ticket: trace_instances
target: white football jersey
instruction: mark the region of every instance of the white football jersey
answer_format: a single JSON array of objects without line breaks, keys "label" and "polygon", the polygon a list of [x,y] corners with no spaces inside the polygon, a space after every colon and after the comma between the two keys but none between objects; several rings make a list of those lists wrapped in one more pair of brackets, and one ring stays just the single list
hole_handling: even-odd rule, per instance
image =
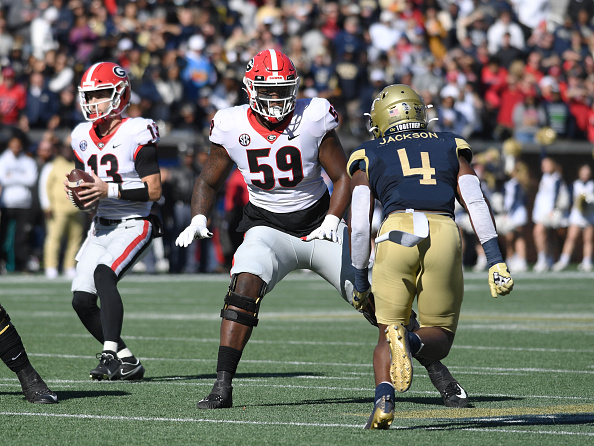
[{"label": "white football jersey", "polygon": [[[124,189],[132,189],[136,187],[144,187],[135,167],[135,157],[143,145],[159,142],[158,128],[153,120],[141,118],[125,118],[115,133],[102,138],[98,137],[90,122],[81,123],[73,130],[71,145],[77,159],[84,164],[86,173],[95,172],[103,181],[121,183]],[[153,202],[132,201],[117,199],[105,198],[100,200],[97,215],[109,219],[122,219],[134,217],[143,217],[149,215]]]},{"label": "white football jersey", "polygon": [[318,160],[318,148],[325,134],[338,126],[338,117],[333,107],[326,99],[319,98],[297,100],[292,118],[287,125],[274,130],[268,129],[260,124],[248,105],[243,105],[221,110],[215,114],[211,127],[210,141],[223,146],[242,174],[247,185],[250,202],[256,206],[275,213],[287,213],[306,209],[314,204],[323,196],[327,189],[322,176],[322,168]]}]

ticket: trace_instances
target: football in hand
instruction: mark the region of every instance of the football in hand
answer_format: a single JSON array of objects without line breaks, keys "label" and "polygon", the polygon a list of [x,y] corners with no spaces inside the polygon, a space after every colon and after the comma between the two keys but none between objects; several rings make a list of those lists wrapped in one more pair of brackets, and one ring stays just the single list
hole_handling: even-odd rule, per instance
[{"label": "football in hand", "polygon": [[93,183],[94,179],[92,175],[80,169],[74,169],[67,175],[68,187],[68,196],[71,202],[79,209],[88,212],[94,211],[96,208],[96,203],[91,206],[86,205],[84,201],[80,198],[79,193],[85,189],[80,185],[83,183]]}]

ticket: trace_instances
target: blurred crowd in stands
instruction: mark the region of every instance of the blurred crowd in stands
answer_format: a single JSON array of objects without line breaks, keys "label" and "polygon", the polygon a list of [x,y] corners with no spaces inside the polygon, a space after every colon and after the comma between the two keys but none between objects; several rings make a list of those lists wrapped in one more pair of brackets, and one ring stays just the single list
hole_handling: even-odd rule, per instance
[{"label": "blurred crowd in stands", "polygon": [[[69,142],[66,136],[83,118],[78,105],[78,84],[83,71],[96,61],[113,61],[123,66],[131,79],[133,96],[127,115],[149,117],[158,122],[163,137],[183,130],[191,136],[178,145],[177,155],[163,164],[164,200],[157,205],[170,235],[153,251],[154,263],[144,264],[148,271],[210,272],[228,269],[233,247],[242,239],[232,230],[246,197],[240,182],[232,176],[220,200],[219,211],[212,225],[219,231],[213,242],[196,243],[196,251],[180,252],[171,241],[188,222],[191,187],[207,152],[210,120],[217,110],[247,102],[241,79],[250,58],[262,49],[273,48],[283,51],[294,61],[301,79],[300,96],[329,98],[340,115],[340,134],[346,151],[369,138],[366,116],[375,95],[387,84],[406,83],[421,93],[431,108],[431,130],[455,132],[468,139],[493,140],[497,153],[478,157],[477,168],[496,178],[490,186],[503,197],[508,189],[517,195],[525,174],[521,154],[521,144],[546,142],[557,138],[594,143],[594,0],[135,0],[0,0],[0,166],[1,208],[0,247],[2,267],[11,271],[34,271],[47,267],[43,252],[49,204],[39,199],[39,178]],[[516,226],[508,244],[509,252],[521,251],[526,238],[533,238],[538,262],[552,269],[563,248],[541,254],[540,217],[531,217],[534,195],[525,183],[525,224]],[[7,170],[20,156],[29,158],[27,179],[15,186]],[[568,215],[577,196],[571,191],[573,178],[560,179],[569,191],[564,211]],[[501,216],[511,211],[510,197],[501,201]],[[68,275],[72,265],[63,260],[59,270]],[[539,183],[546,172],[538,170],[531,183]],[[11,200],[6,193],[8,187],[20,188]],[[84,228],[86,215],[76,215]],[[4,149],[21,145],[20,151]],[[584,239],[593,235],[584,231]],[[480,252],[476,261],[480,269]]]}]

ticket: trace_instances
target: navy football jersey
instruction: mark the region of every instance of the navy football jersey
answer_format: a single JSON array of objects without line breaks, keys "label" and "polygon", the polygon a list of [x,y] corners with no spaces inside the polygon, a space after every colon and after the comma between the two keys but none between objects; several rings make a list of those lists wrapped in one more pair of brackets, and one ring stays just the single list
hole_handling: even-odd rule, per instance
[{"label": "navy football jersey", "polygon": [[432,132],[423,130],[398,133],[363,143],[352,154],[348,163],[348,170],[350,177],[359,169],[366,172],[374,197],[382,203],[385,217],[393,211],[410,209],[434,211],[453,216],[459,167],[458,155],[462,155],[470,162],[473,154],[468,143],[458,135],[448,132]]}]

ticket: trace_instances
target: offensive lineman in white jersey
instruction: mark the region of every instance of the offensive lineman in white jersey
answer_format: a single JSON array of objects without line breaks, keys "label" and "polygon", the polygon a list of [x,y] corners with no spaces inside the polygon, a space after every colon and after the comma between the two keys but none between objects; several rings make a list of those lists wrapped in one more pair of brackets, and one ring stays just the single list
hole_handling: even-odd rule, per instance
[{"label": "offensive lineman in white jersey", "polygon": [[[336,132],[338,117],[332,105],[324,98],[296,99],[300,80],[292,62],[285,54],[271,49],[259,53],[248,63],[244,80],[250,103],[218,111],[211,124],[209,159],[194,186],[192,197],[192,222],[176,239],[177,246],[187,247],[197,238],[212,237],[207,227],[207,219],[213,208],[216,194],[236,163],[248,186],[249,198],[239,230],[245,232],[244,241],[235,253],[230,285],[221,314],[220,343],[217,362],[217,377],[210,394],[197,403],[198,409],[232,408],[232,381],[245,346],[257,322],[260,302],[288,273],[297,269],[309,269],[317,273],[335,287],[347,302],[352,303],[354,276],[349,250],[347,228],[341,219],[350,204],[350,182],[346,169],[346,157]],[[322,178],[322,167],[333,183],[333,192],[331,197]],[[445,367],[438,362],[441,378],[454,380]]]},{"label": "offensive lineman in white jersey", "polygon": [[[92,66],[84,73],[79,90],[81,107],[87,122],[79,125],[72,132],[72,147],[75,153],[75,166],[93,175],[94,183],[82,183],[88,189],[79,194],[87,204],[97,203],[98,207],[89,234],[77,256],[77,271],[72,284],[73,306],[84,326],[103,346],[98,366],[89,372],[93,380],[142,379],[145,369],[120,337],[123,323],[123,303],[117,287],[118,280],[147,252],[153,238],[161,235],[161,225],[157,217],[150,213],[152,203],[161,197],[161,180],[156,144],[159,140],[158,128],[152,120],[141,118],[123,118],[121,114],[129,104],[131,92],[129,79],[123,68],[113,63],[101,62]],[[99,297],[101,308],[96,304]]]}]

